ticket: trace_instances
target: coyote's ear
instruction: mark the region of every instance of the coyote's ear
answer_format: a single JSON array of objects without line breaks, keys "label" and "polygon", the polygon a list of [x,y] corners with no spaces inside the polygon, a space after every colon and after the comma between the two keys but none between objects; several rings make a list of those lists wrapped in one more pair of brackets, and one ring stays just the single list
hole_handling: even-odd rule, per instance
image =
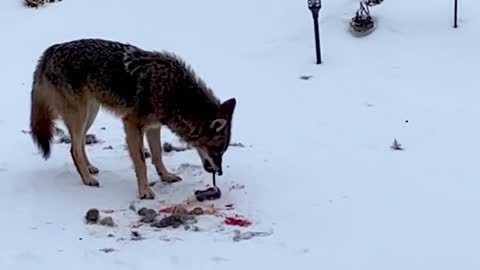
[{"label": "coyote's ear", "polygon": [[220,132],[227,124],[227,121],[228,120],[219,118],[212,121],[210,125],[210,128],[214,129],[216,132]]},{"label": "coyote's ear", "polygon": [[222,116],[228,118],[226,119],[230,119],[232,116],[236,106],[236,99],[234,98],[232,98],[225,101],[220,105],[219,116]]},{"label": "coyote's ear", "polygon": [[236,105],[236,98],[232,98],[227,100],[220,105],[220,108],[217,114],[217,118],[210,123],[210,128],[214,129],[217,133],[223,130],[231,119]]}]

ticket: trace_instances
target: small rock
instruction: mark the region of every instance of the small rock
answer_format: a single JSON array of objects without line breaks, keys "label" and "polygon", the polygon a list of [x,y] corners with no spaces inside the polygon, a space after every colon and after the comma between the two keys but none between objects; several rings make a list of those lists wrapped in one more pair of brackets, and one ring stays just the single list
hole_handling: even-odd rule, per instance
[{"label": "small rock", "polygon": [[162,150],[167,153],[170,152],[174,151],[179,152],[185,151],[189,149],[191,149],[191,147],[189,146],[184,147],[180,146],[175,146],[170,143],[166,142],[165,142],[162,147]]},{"label": "small rock", "polygon": [[54,129],[54,135],[56,136],[61,136],[59,137],[64,136],[65,136],[65,132],[60,128],[56,127]]},{"label": "small rock", "polygon": [[158,181],[153,181],[149,183],[149,186],[152,187],[156,185]]},{"label": "small rock", "polygon": [[138,240],[142,240],[145,238],[137,231],[131,231],[131,236],[132,234],[131,240],[135,241]]},{"label": "small rock", "polygon": [[153,209],[151,209],[143,207],[138,211],[138,215],[142,216],[146,216],[148,215],[152,216],[156,216],[157,214],[155,210]]},{"label": "small rock", "polygon": [[129,205],[129,209],[135,212],[137,212],[136,209],[135,204],[134,206],[134,202],[133,202]]},{"label": "small rock", "polygon": [[113,226],[115,225],[112,217],[106,217],[102,219],[101,219],[99,223],[104,226],[114,227]]},{"label": "small rock", "polygon": [[103,148],[105,150],[113,150],[113,146],[110,145]]},{"label": "small rock", "polygon": [[58,141],[58,143],[62,143],[69,144],[71,143],[71,140],[68,136],[64,135],[65,136],[61,136]]},{"label": "small rock", "polygon": [[304,80],[308,80],[313,77],[312,76],[312,75],[303,75],[299,77],[300,79]]},{"label": "small rock", "polygon": [[94,144],[99,142],[94,134],[86,134],[85,139],[85,144],[87,145]]},{"label": "small rock", "polygon": [[171,226],[175,228],[179,227],[180,226],[182,222],[176,217],[172,215],[173,216],[169,216],[165,217],[159,221],[151,224],[152,227],[163,228]]},{"label": "small rock", "polygon": [[115,237],[115,235],[110,233],[106,236],[109,238],[111,238]]},{"label": "small rock", "polygon": [[199,227],[192,225],[187,225],[183,228],[185,228],[185,230],[189,231],[198,232],[200,231]]},{"label": "small rock", "polygon": [[155,221],[156,219],[156,214],[152,215],[150,214],[148,214],[144,216],[140,219],[140,222],[147,223],[151,223]]},{"label": "small rock", "polygon": [[109,253],[115,251],[115,249],[113,248],[103,248],[99,250],[106,253]]},{"label": "small rock", "polygon": [[230,191],[235,190],[240,190],[245,188],[245,187],[244,185],[236,184],[234,185],[232,185],[229,189]]},{"label": "small rock", "polygon": [[163,151],[166,152],[172,152],[174,148],[173,145],[167,142],[166,141],[163,145]]},{"label": "small rock", "polygon": [[88,224],[89,223],[97,223],[97,222],[99,218],[99,210],[97,209],[89,209],[86,214],[85,218]]},{"label": "small rock", "polygon": [[230,146],[236,147],[240,147],[243,148],[246,146],[242,143],[231,143]]}]

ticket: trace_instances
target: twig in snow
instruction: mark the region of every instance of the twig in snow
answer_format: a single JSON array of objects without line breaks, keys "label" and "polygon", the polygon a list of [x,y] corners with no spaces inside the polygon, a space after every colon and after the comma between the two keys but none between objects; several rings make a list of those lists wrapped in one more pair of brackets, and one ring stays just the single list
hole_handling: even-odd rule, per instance
[{"label": "twig in snow", "polygon": [[398,143],[396,139],[394,139],[394,141],[392,145],[392,146],[389,147],[393,150],[404,150],[404,149],[401,144]]},{"label": "twig in snow", "polygon": [[313,77],[312,76],[312,75],[303,75],[299,77],[301,80],[308,80]]}]

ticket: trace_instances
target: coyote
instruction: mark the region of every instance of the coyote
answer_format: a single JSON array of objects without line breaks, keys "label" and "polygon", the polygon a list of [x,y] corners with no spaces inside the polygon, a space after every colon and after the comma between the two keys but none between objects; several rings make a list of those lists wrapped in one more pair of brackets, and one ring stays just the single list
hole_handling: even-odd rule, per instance
[{"label": "coyote", "polygon": [[89,186],[100,186],[94,175],[98,174],[99,169],[90,163],[85,151],[85,136],[95,119],[100,107],[104,108],[122,120],[130,158],[133,162],[137,183],[139,199],[155,199],[155,194],[148,185],[143,143],[144,133],[152,156],[152,162],[161,180],[167,182],[182,181],[180,177],[168,171],[163,163],[160,136],[161,127],[165,126],[198,152],[205,171],[222,175],[222,157],[227,150],[230,142],[233,112],[236,106],[236,98],[231,98],[221,103],[202,79],[195,74],[192,68],[176,55],[170,52],[147,51],[134,45],[101,39],[92,38],[75,40],[52,45],[46,49],[40,57],[33,74],[30,123],[33,141],[41,151],[44,159],[49,159],[55,120],[61,118],[68,129],[71,139],[71,157],[83,183]]}]

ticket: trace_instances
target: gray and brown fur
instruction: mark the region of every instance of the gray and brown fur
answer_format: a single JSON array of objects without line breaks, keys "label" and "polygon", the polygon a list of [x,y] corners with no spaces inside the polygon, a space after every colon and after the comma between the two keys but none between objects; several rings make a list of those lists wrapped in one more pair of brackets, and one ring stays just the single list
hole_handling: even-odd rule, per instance
[{"label": "gray and brown fur", "polygon": [[166,126],[188,144],[197,150],[206,172],[222,174],[222,157],[229,146],[233,113],[236,105],[236,99],[232,98],[222,103],[186,63],[174,54],[166,52],[147,51],[132,45],[100,39],[81,39],[50,46],[41,56],[34,72],[31,96],[31,120],[32,138],[42,152],[45,159],[50,157],[55,119],[61,118],[68,129],[72,140],[70,153],[77,170],[84,184],[91,186],[99,186],[98,181],[94,177],[99,171],[89,160],[85,151],[85,135],[95,119],[100,107],[104,108],[122,119],[129,153],[134,165],[137,180],[139,197],[143,199],[153,199],[155,195],[148,184],[143,146],[143,137],[145,133],[152,156],[152,163],[163,181],[174,182],[182,179],[166,169],[163,162],[160,135],[161,126]]}]

